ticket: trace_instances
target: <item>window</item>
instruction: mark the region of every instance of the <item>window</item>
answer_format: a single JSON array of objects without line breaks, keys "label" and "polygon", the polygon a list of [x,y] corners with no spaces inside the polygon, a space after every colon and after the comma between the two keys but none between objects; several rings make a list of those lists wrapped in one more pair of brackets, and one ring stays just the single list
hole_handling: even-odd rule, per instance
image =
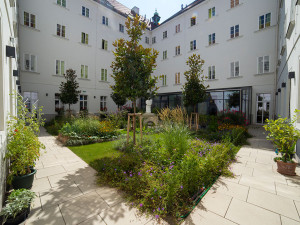
[{"label": "window", "polygon": [[89,41],[88,35],[89,34],[87,34],[83,32],[82,31],[81,39],[81,43],[86,44],[88,44],[88,39]]},{"label": "window", "polygon": [[82,7],[82,15],[89,18],[89,9],[83,6]]},{"label": "window", "polygon": [[270,72],[270,67],[269,56],[262,56],[264,57],[259,57],[258,60],[258,74],[261,74]]},{"label": "window", "polygon": [[57,5],[59,5],[65,7],[66,7],[66,0],[57,0]]},{"label": "window", "polygon": [[30,71],[35,72],[36,70],[36,56],[34,55],[29,54],[25,54],[24,57],[24,68],[26,71]]},{"label": "window", "polygon": [[100,96],[100,111],[107,111],[107,96]]},{"label": "window", "polygon": [[81,65],[81,78],[86,79],[88,78],[88,66],[86,65]]},{"label": "window", "polygon": [[215,7],[211,8],[208,10],[208,18],[211,18],[215,16]]},{"label": "window", "polygon": [[102,16],[102,24],[108,26],[108,18],[104,16]]},{"label": "window", "polygon": [[209,66],[208,69],[208,79],[211,80],[215,79],[215,66]]},{"label": "window", "polygon": [[164,31],[163,34],[163,39],[167,38],[167,31]]},{"label": "window", "polygon": [[239,36],[239,25],[235,25],[235,26],[230,27],[230,38],[234,38]]},{"label": "window", "polygon": [[175,51],[175,55],[177,55],[175,56],[180,55],[180,46],[176,46]]},{"label": "window", "polygon": [[191,27],[192,26],[196,25],[196,17],[192,17],[190,20]]},{"label": "window", "polygon": [[65,62],[60,60],[56,60],[56,73],[54,74],[59,75],[64,75],[65,71]]},{"label": "window", "polygon": [[123,24],[119,24],[119,31],[123,33],[124,33],[124,25]]},{"label": "window", "polygon": [[166,75],[162,75],[162,86],[166,86],[167,84],[167,79]]},{"label": "window", "polygon": [[63,105],[63,104],[60,99],[60,94],[59,93],[55,93],[55,111],[57,112],[64,108]]},{"label": "window", "polygon": [[24,25],[30,27],[35,28],[36,26],[36,16],[33,14],[29,14],[28,12],[24,12]]},{"label": "window", "polygon": [[32,110],[37,108],[38,97],[38,93],[36,92],[24,92],[23,96],[24,96],[23,100],[24,100],[26,107],[27,108],[29,112],[32,112]]},{"label": "window", "polygon": [[231,65],[231,77],[238,77],[239,75],[239,62],[238,61],[236,62],[232,62]]},{"label": "window", "polygon": [[271,24],[271,13],[270,13],[263,15],[259,17],[259,29],[263,29],[270,26]]},{"label": "window", "polygon": [[155,44],[156,42],[156,37],[152,37],[152,44]]},{"label": "window", "polygon": [[191,51],[196,49],[196,40],[192,41],[190,43],[190,49]]},{"label": "window", "polygon": [[101,81],[107,81],[107,69],[101,69]]},{"label": "window", "polygon": [[58,24],[57,25],[57,36],[65,37],[65,33],[66,27],[62,25]]},{"label": "window", "polygon": [[230,3],[231,3],[230,7],[233,8],[238,5],[239,5],[239,0],[231,0]]},{"label": "window", "polygon": [[209,45],[215,44],[215,33],[211,34],[209,36]]},{"label": "window", "polygon": [[87,110],[88,96],[86,95],[80,95],[80,111]]},{"label": "window", "polygon": [[178,24],[177,26],[176,24],[175,32],[178,33],[180,32],[180,24]]},{"label": "window", "polygon": [[164,51],[163,52],[163,60],[167,59],[167,50],[166,50]]},{"label": "window", "polygon": [[175,84],[180,84],[180,73],[178,72],[179,73],[175,73]]},{"label": "window", "polygon": [[107,49],[108,43],[106,40],[102,39],[102,48],[103,50],[107,50],[108,48]]},{"label": "window", "polygon": [[149,44],[149,37],[145,37],[145,43],[148,44]]}]

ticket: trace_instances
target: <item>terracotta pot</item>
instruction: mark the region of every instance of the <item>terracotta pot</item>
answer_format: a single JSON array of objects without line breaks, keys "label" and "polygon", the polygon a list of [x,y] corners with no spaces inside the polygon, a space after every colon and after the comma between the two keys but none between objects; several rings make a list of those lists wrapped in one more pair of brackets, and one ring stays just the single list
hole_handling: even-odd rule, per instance
[{"label": "terracotta pot", "polygon": [[298,163],[292,163],[290,162],[288,163],[281,161],[278,160],[277,163],[277,172],[279,172],[281,174],[285,175],[294,176],[296,175],[295,171],[297,164]]}]

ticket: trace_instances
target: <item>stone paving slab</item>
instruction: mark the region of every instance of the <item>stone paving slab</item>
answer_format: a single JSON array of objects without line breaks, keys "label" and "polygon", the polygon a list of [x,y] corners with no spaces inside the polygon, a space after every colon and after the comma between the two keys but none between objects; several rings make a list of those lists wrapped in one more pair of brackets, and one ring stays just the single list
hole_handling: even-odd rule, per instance
[{"label": "stone paving slab", "polygon": [[[236,161],[230,168],[236,177],[220,177],[207,194],[190,215],[182,224],[187,225],[253,225],[300,225],[300,176],[293,177],[284,176],[278,173],[276,163],[272,160],[275,155],[272,144],[266,140],[261,127],[253,127],[248,130],[254,137],[249,140],[250,145],[242,147],[238,153]],[[114,189],[106,187],[101,187],[96,184],[96,171],[90,167],[69,149],[60,145],[54,137],[50,136],[42,129],[40,140],[45,144],[46,149],[42,151],[42,155],[36,167],[38,169],[32,190],[36,192],[38,196],[35,200],[31,213],[25,224],[42,225],[57,225],[74,224],[91,225],[136,224],[140,225],[169,224],[164,221],[158,221],[140,214],[136,208],[132,208],[126,204],[121,193]],[[300,175],[300,166],[295,171]]]}]

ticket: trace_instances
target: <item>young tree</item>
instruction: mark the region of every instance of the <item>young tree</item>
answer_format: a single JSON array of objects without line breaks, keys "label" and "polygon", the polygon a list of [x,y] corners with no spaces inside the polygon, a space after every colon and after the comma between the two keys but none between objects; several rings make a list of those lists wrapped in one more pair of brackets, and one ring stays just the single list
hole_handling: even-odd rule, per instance
[{"label": "young tree", "polygon": [[[144,31],[146,30],[146,24],[140,20],[140,18],[137,14],[132,20],[129,16],[125,24],[129,38],[129,40],[119,39],[112,44],[116,48],[114,52],[115,59],[112,63],[111,67],[113,72],[112,76],[115,82],[114,91],[115,93],[132,101],[135,114],[136,112],[136,103],[137,99],[143,97],[147,99],[154,95],[157,90],[156,83],[158,78],[150,76],[156,66],[156,59],[159,53],[155,50],[150,48],[145,48],[139,44]],[[133,141],[135,144],[135,115],[133,118]]]},{"label": "young tree", "polygon": [[78,81],[77,83],[76,79],[77,75],[76,74],[75,75],[76,71],[72,69],[68,69],[64,75],[66,82],[61,82],[60,89],[60,100],[61,100],[63,104],[68,104],[69,106],[69,113],[70,111],[70,105],[72,104],[76,104],[78,101],[78,96],[80,92],[78,89],[79,87]]},{"label": "young tree", "polygon": [[111,97],[112,99],[118,107],[118,110],[120,110],[120,107],[124,105],[126,102],[126,97],[122,96],[116,92],[114,90],[114,86],[111,87],[113,91],[111,94]]},{"label": "young tree", "polygon": [[205,86],[204,83],[204,79],[203,70],[202,68],[204,64],[204,60],[201,59],[200,55],[193,54],[193,55],[189,57],[186,63],[189,67],[189,70],[184,73],[184,74],[186,78],[186,82],[183,87],[183,97],[184,105],[187,106],[193,106],[194,110],[195,113],[196,111],[196,105],[206,100],[206,96],[207,98],[206,91],[209,86]]}]

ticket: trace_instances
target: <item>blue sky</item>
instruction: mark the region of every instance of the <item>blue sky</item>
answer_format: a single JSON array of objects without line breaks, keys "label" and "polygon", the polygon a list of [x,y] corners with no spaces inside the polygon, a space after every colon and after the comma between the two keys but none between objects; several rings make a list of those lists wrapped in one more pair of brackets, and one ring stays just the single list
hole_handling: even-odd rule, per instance
[{"label": "blue sky", "polygon": [[177,12],[181,9],[181,4],[185,4],[183,5],[189,4],[195,0],[117,0],[121,3],[129,8],[134,8],[132,7],[136,6],[141,9],[140,10],[140,15],[146,15],[148,19],[152,17],[155,11],[156,8],[158,10],[157,11],[161,17],[160,23],[161,23],[168,18]]}]

